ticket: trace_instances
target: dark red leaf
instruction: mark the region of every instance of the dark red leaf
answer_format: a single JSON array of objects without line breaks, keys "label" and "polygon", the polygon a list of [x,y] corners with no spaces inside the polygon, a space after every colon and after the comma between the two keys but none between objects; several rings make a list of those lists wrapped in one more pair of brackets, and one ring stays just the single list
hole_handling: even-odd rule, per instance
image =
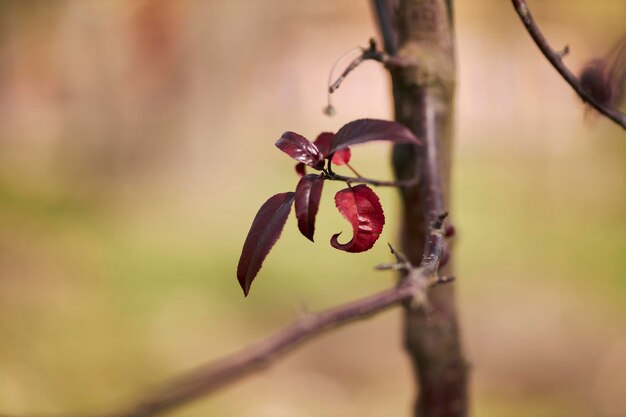
[{"label": "dark red leaf", "polygon": [[[335,135],[334,133],[330,132],[322,132],[317,138],[314,143],[318,148],[324,157],[327,158],[329,154],[330,145]],[[349,148],[345,148],[338,151],[333,155],[332,162],[335,165],[343,165],[349,163],[351,156],[351,152]]]},{"label": "dark red leaf", "polygon": [[369,250],[374,244],[382,232],[385,220],[383,210],[378,197],[371,188],[363,184],[339,191],[335,196],[335,204],[343,216],[352,224],[353,230],[353,237],[347,244],[339,244],[338,239],[339,233],[332,236],[331,241],[331,245],[336,248],[342,250],[355,253]]},{"label": "dark red leaf", "polygon": [[390,141],[396,143],[409,143],[420,144],[420,142],[409,129],[397,122],[373,119],[361,119],[349,123],[343,126],[336,134],[331,144],[327,154],[332,154],[340,150],[353,145],[371,141],[384,140]]},{"label": "dark red leaf", "polygon": [[324,180],[323,175],[309,174],[301,179],[296,187],[295,210],[298,221],[298,227],[302,234],[310,240],[314,241],[313,237],[314,233],[316,215],[318,211]]},{"label": "dark red leaf", "polygon": [[278,239],[281,233],[295,198],[295,193],[291,192],[275,194],[263,204],[257,213],[250,228],[242,250],[237,269],[237,277],[245,296],[247,296],[252,282],[256,276],[260,269],[264,260],[275,243]]},{"label": "dark red leaf", "polygon": [[302,177],[306,175],[306,166],[304,163],[300,162],[295,166],[295,170],[299,177]]},{"label": "dark red leaf", "polygon": [[324,157],[328,157],[328,152],[330,148],[330,145],[335,135],[334,133],[330,132],[321,132],[318,136],[314,142],[313,142],[317,147]]},{"label": "dark red leaf", "polygon": [[317,147],[304,137],[294,132],[286,131],[275,144],[278,148],[296,160],[319,170],[323,168],[324,164],[324,157]]}]

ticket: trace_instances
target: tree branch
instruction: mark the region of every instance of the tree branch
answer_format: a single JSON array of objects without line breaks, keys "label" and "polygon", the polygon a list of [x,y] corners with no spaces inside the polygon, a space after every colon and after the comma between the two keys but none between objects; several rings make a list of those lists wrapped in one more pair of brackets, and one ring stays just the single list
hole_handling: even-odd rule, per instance
[{"label": "tree branch", "polygon": [[530,35],[540,50],[546,58],[583,101],[593,107],[599,112],[625,129],[626,129],[626,114],[603,104],[599,102],[583,88],[580,81],[564,64],[562,60],[563,54],[555,51],[549,46],[547,41],[531,15],[529,8],[525,0],[511,0],[516,11]]},{"label": "tree branch", "polygon": [[[386,54],[369,58],[379,60],[391,68],[394,81],[394,96],[397,104],[406,101],[411,111],[405,115],[398,113],[396,117],[427,140],[424,149],[416,156],[414,146],[395,146],[394,153],[398,158],[395,165],[400,180],[393,182],[334,176],[344,181],[399,186],[404,197],[406,226],[404,246],[411,250],[408,258],[392,249],[398,263],[382,265],[378,268],[400,270],[405,273],[398,286],[352,302],[313,314],[307,314],[274,335],[256,344],[216,361],[196,368],[156,387],[141,400],[121,410],[100,417],[149,417],[165,413],[224,387],[252,373],[266,368],[297,347],[329,330],[369,317],[398,304],[404,304],[407,312],[407,348],[419,369],[420,398],[417,404],[417,416],[460,416],[466,414],[466,365],[461,354],[454,307],[450,300],[450,292],[432,291],[434,304],[431,310],[428,296],[430,287],[449,282],[452,278],[439,276],[439,269],[446,243],[443,222],[446,217],[445,213],[449,165],[442,169],[440,148],[448,148],[440,139],[449,124],[449,106],[440,102],[439,91],[416,84],[403,71],[415,75],[417,61]],[[442,10],[448,19],[451,12],[444,7],[433,12],[428,6],[445,0],[432,0],[418,13],[404,13],[416,22],[427,23],[426,18],[437,18]],[[389,7],[391,0],[374,4]],[[419,260],[419,268],[412,265],[411,260]],[[415,250],[415,242],[421,242],[422,248]],[[375,44],[371,44],[369,52],[376,52]],[[409,1],[404,1],[400,6],[406,8]],[[412,211],[415,215],[407,217],[407,211]],[[443,27],[444,35],[448,36],[447,28]],[[419,308],[426,305],[430,306],[428,310]]]},{"label": "tree branch", "polygon": [[[270,366],[276,361],[306,342],[328,331],[356,321],[366,319],[402,302],[412,309],[428,306],[428,288],[453,281],[448,277],[439,277],[438,270],[445,241],[443,222],[448,213],[441,213],[432,225],[423,259],[419,267],[413,266],[405,256],[390,247],[397,260],[394,264],[379,265],[376,269],[383,270],[387,269],[402,270],[407,273],[397,286],[364,298],[316,313],[305,314],[290,325],[264,340],[223,358],[189,371],[158,386],[138,402],[116,412],[98,415],[98,417],[150,417],[166,413],[216,391],[254,372],[262,370]],[[10,417],[1,413],[0,417]]]},{"label": "tree branch", "polygon": [[399,303],[406,302],[418,307],[427,301],[427,290],[432,286],[448,282],[448,278],[439,278],[437,272],[440,258],[445,241],[442,224],[433,224],[430,243],[426,250],[422,264],[417,268],[409,265],[410,273],[394,288],[383,291],[368,297],[313,314],[306,314],[292,324],[267,339],[224,358],[200,367],[161,385],[139,402],[124,410],[104,416],[108,417],[148,417],[164,413],[220,389],[252,373],[266,368],[283,356],[302,344],[327,331],[355,321],[368,318]]}]

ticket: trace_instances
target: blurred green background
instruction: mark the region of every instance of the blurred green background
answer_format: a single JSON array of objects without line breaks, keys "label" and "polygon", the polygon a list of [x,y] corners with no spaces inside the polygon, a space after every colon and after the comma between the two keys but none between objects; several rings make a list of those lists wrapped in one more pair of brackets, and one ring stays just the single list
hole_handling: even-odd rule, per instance
[{"label": "blurred green background", "polygon": [[[339,55],[376,34],[367,1],[195,0],[2,0],[0,10],[0,413],[46,416],[102,412],[133,400],[159,381],[251,343],[293,320],[303,307],[319,310],[390,286],[394,275],[371,271],[373,265],[391,260],[384,242],[396,242],[398,202],[395,190],[379,190],[388,222],[379,244],[368,253],[356,255],[336,251],[327,243],[332,233],[350,229],[333,206],[331,195],[342,185],[326,185],[314,245],[299,235],[292,217],[245,300],[235,278],[236,263],[253,215],[267,196],[295,188],[294,163],[272,145],[284,130],[294,130],[310,138],[359,117],[391,118],[390,84],[381,66],[368,62],[352,74],[333,99],[339,114],[330,119],[322,115],[328,70]],[[483,417],[622,416],[626,415],[626,136],[618,126],[585,112],[582,104],[533,46],[508,1],[476,0],[456,4],[459,74],[453,201],[454,220],[460,233],[456,248],[458,296],[466,351],[472,365],[472,414]],[[181,416],[376,416],[409,415],[414,382],[401,346],[400,311],[394,310],[315,340],[267,371],[174,413]],[[571,45],[566,64],[578,70],[587,59],[604,55],[625,32],[626,4],[623,0],[583,1],[530,1],[530,5],[554,48]],[[370,177],[390,177],[387,146],[375,144],[352,150],[354,166]]]}]

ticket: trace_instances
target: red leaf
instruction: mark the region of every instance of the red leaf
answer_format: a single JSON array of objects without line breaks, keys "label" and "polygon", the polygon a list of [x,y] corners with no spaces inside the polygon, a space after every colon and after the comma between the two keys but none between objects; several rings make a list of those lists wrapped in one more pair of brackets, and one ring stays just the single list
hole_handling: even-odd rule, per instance
[{"label": "red leaf", "polygon": [[291,192],[275,194],[263,204],[257,213],[250,228],[242,250],[237,269],[237,277],[245,296],[247,296],[252,282],[258,273],[265,258],[278,239],[281,233],[295,198],[295,193]]},{"label": "red leaf", "polygon": [[296,163],[295,170],[296,172],[299,177],[302,177],[306,175],[306,166],[304,163],[300,162],[297,165]]},{"label": "red leaf", "polygon": [[324,157],[317,147],[304,137],[294,132],[286,131],[275,144],[278,148],[296,160],[319,170],[323,169],[324,163]]},{"label": "red leaf", "polygon": [[321,132],[318,136],[314,142],[313,142],[317,147],[324,157],[328,157],[328,152],[331,143],[335,135],[334,133],[330,132]]},{"label": "red leaf", "polygon": [[327,154],[332,154],[340,150],[353,145],[371,141],[384,140],[390,141],[396,143],[408,143],[419,144],[421,143],[407,127],[397,122],[373,119],[361,119],[349,123],[343,126],[336,134],[331,144]]},{"label": "red leaf", "polygon": [[354,253],[366,251],[373,247],[374,244],[382,232],[385,220],[383,210],[378,197],[371,188],[363,184],[339,191],[335,196],[335,204],[343,216],[352,224],[353,232],[353,237],[347,244],[339,244],[338,239],[339,233],[332,236],[331,241],[331,245],[338,249]]},{"label": "red leaf", "polygon": [[[330,145],[335,135],[334,133],[330,132],[322,132],[317,138],[314,143],[318,148],[324,157],[327,158],[329,154]],[[332,162],[335,165],[344,165],[349,163],[351,156],[351,152],[349,148],[345,148],[338,151],[333,155]]]},{"label": "red leaf", "polygon": [[351,152],[349,148],[347,148],[336,151],[334,155],[333,154],[332,163],[335,165],[343,165],[348,164],[351,158]]},{"label": "red leaf", "polygon": [[316,215],[318,211],[324,180],[323,175],[309,174],[301,179],[296,187],[295,210],[298,221],[298,227],[302,234],[310,240],[314,241],[313,237],[314,233]]}]

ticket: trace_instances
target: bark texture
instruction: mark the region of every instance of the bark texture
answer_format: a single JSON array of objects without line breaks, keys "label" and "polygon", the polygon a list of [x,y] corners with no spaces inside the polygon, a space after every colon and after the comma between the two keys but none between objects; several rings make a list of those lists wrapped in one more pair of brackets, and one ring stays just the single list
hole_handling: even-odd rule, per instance
[{"label": "bark texture", "polygon": [[[454,106],[455,66],[451,2],[444,0],[401,0],[393,12],[396,43],[389,52],[416,64],[409,67],[391,69],[396,120],[411,128],[417,136],[423,139],[426,145],[419,148],[398,144],[393,151],[393,164],[397,178],[403,180],[418,175],[419,179],[417,185],[402,188],[402,242],[404,252],[413,263],[420,263],[430,226],[442,212],[450,211],[449,199]],[[459,327],[452,284],[433,288],[429,297],[431,306],[429,311],[406,308],[404,324],[405,346],[412,360],[419,389],[413,415],[420,417],[459,417],[468,415],[468,400],[467,396],[468,366],[462,354]],[[452,260],[440,271],[440,275],[452,275]],[[385,22],[379,19],[381,26]]]}]

